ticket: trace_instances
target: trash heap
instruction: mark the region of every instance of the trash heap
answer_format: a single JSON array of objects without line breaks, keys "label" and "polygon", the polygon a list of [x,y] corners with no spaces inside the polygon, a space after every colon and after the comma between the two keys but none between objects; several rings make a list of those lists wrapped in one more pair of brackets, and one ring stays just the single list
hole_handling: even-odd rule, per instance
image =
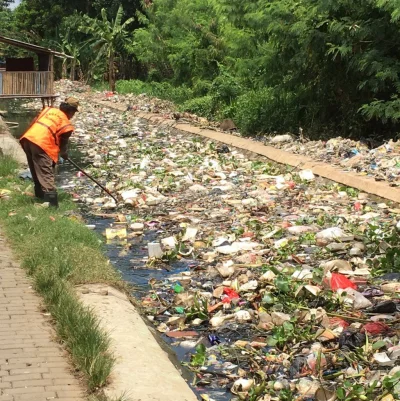
[{"label": "trash heap", "polygon": [[[363,139],[359,141],[338,137],[327,140],[310,141],[302,131],[300,135],[285,134],[281,135],[271,135],[263,134],[251,139],[262,142],[268,145],[293,153],[307,156],[315,160],[335,165],[344,171],[352,171],[364,176],[369,176],[378,181],[388,181],[392,187],[400,186],[400,143],[390,140],[383,144],[371,139]],[[158,113],[165,118],[174,119],[178,122],[185,122],[205,128],[217,130],[226,130],[225,125],[232,135],[241,136],[240,132],[231,120],[217,121],[211,121],[193,114],[185,112],[179,112],[179,107],[168,101],[150,97],[145,94],[137,95],[129,94],[123,95],[107,91],[101,92],[92,91],[89,87],[77,82],[66,80],[57,81],[56,88],[62,93],[75,91],[79,97],[83,96],[88,99],[93,99],[126,106],[127,112],[134,115],[139,111]],[[226,126],[227,121],[231,122]]]},{"label": "trash heap", "polygon": [[170,129],[149,126],[129,112],[119,113],[90,103],[88,94],[83,100],[82,110],[75,118],[76,131],[73,139],[88,164],[88,171],[121,199],[118,205],[79,173],[68,185],[76,200],[95,215],[102,214],[115,220],[104,233],[108,241],[119,241],[125,253],[133,251],[137,238],[153,238],[145,247],[142,259],[131,264],[133,270],[141,262],[147,269],[167,272],[163,279],[151,279],[140,301],[143,311],[159,332],[178,350],[184,364],[194,372],[193,386],[204,400],[379,400],[388,401],[400,398],[400,252],[398,234],[400,209],[393,205],[316,177],[308,170],[300,171],[278,166],[260,158],[250,159],[235,149]]},{"label": "trash heap", "polygon": [[165,118],[174,119],[180,122],[187,122],[193,124],[216,129],[220,123],[213,121],[208,121],[207,119],[188,112],[180,112],[178,106],[169,101],[149,96],[145,93],[139,95],[129,94],[124,95],[108,91],[97,91],[93,90],[88,86],[76,81],[71,81],[65,79],[55,82],[56,90],[63,94],[74,92],[81,100],[83,96],[89,100],[94,100],[107,102],[114,104],[124,105],[129,113],[134,114],[137,112],[146,112],[159,114]]},{"label": "trash heap", "polygon": [[[175,340],[190,356],[186,364],[196,373],[196,386],[202,390],[204,400],[220,399],[228,388],[235,396],[231,399],[257,400],[277,400],[378,399],[391,400],[400,398],[399,342],[400,292],[399,273],[383,273],[397,269],[391,263],[399,259],[389,256],[380,261],[382,255],[391,251],[399,255],[397,233],[392,238],[390,227],[398,211],[380,203],[379,212],[373,211],[376,206],[365,194],[348,193],[334,187],[330,190],[296,179],[297,174],[274,177],[253,166],[253,176],[247,171],[247,192],[232,190],[222,196],[223,204],[213,209],[211,196],[187,205],[182,231],[171,236],[161,235],[161,244],[185,258],[189,251],[197,262],[191,270],[159,282],[152,282],[152,292],[141,300],[149,318],[161,333]],[[229,174],[228,163],[223,166],[224,175]]]},{"label": "trash heap", "polygon": [[356,141],[339,137],[326,140],[310,141],[297,139],[290,134],[273,136],[265,140],[266,144],[286,151],[291,153],[305,155],[315,160],[336,165],[343,171],[353,171],[357,172],[361,175],[374,177],[378,181],[388,181],[391,186],[400,186],[400,143],[390,140],[386,143],[382,144],[372,143],[366,140],[362,141]]}]

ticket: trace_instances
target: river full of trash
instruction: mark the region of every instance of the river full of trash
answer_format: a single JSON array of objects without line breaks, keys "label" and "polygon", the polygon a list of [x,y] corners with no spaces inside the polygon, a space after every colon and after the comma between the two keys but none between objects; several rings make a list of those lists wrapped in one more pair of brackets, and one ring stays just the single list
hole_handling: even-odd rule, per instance
[{"label": "river full of trash", "polygon": [[[262,133],[249,139],[292,153],[306,156],[314,160],[331,164],[343,171],[352,171],[364,176],[372,177],[377,181],[385,181],[394,187],[400,186],[400,143],[397,138],[387,141],[380,141],[368,136],[359,140],[339,137],[311,140],[307,137],[307,128],[299,128],[299,132],[282,134],[272,133]],[[126,106],[130,113],[141,111],[155,113],[165,118],[173,119],[180,123],[188,123],[205,128],[221,131],[227,131],[236,136],[242,136],[233,120],[210,121],[205,118],[186,112],[179,112],[179,107],[168,101],[150,97],[145,94],[137,95],[130,94],[124,95],[108,92],[91,92],[90,97],[97,100],[106,101],[112,104],[121,104]],[[85,87],[73,82],[65,80],[59,83],[60,89],[78,90],[82,92],[90,91],[90,87]]]},{"label": "river full of trash", "polygon": [[118,198],[118,204],[79,172],[63,185],[92,218],[90,225],[94,230],[99,219],[104,219],[100,227],[105,240],[113,250],[113,263],[117,269],[120,257],[133,278],[139,270],[141,288],[137,295],[143,314],[177,351],[182,363],[193,372],[192,384],[200,398],[207,401],[232,400],[262,401],[277,400],[400,400],[400,289],[399,206],[319,178],[308,170],[298,170],[272,163],[264,158],[246,155],[240,150],[168,128],[153,126],[137,118],[130,110],[120,113],[94,103],[92,99],[106,98],[108,94],[91,94],[70,84],[64,94],[78,96],[82,101],[81,111],[74,119],[76,129],[73,140],[88,171]]}]

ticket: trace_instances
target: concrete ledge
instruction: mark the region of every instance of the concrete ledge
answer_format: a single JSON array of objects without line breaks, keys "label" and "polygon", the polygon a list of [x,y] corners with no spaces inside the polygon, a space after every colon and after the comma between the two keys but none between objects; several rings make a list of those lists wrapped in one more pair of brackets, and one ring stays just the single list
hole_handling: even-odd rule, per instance
[{"label": "concrete ledge", "polygon": [[197,398],[155,339],[137,311],[124,294],[109,286],[98,284],[91,284],[78,287],[78,295],[83,304],[91,309],[99,319],[102,328],[109,333],[112,342],[111,347],[116,359],[115,366],[111,375],[111,382],[104,391],[110,399],[117,399],[124,394],[126,399],[138,401],[196,401]]},{"label": "concrete ledge", "polygon": [[[189,124],[178,123],[174,120],[168,118],[164,118],[158,114],[142,112],[135,112],[134,116],[154,122],[157,121],[158,125],[163,125],[176,128],[181,131],[202,136],[229,145],[264,156],[275,162],[301,169],[307,169],[312,170],[314,174],[347,186],[355,188],[363,192],[369,193],[395,202],[400,204],[400,188],[391,187],[387,182],[377,182],[373,178],[362,176],[353,172],[348,172],[340,170],[339,168],[326,163],[318,162],[308,157],[294,154],[284,151],[244,138],[234,136],[224,133],[207,129],[203,129]],[[93,101],[102,106],[118,110],[125,110],[124,106],[117,105],[110,102],[98,101]]]},{"label": "concrete ledge", "polygon": [[13,157],[16,161],[22,165],[26,166],[27,162],[25,154],[18,142],[11,134],[8,129],[7,125],[2,121],[0,116],[0,148],[3,154]]}]

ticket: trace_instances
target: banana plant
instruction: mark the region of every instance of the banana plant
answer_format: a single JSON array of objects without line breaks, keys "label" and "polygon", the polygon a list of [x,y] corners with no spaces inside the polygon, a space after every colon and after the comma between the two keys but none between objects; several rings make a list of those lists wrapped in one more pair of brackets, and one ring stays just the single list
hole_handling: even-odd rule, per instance
[{"label": "banana plant", "polygon": [[86,15],[84,17],[84,23],[80,28],[81,31],[91,36],[88,42],[97,53],[96,61],[100,60],[105,57],[108,61],[108,71],[110,90],[115,92],[115,74],[116,68],[115,61],[118,53],[126,47],[130,39],[128,35],[129,33],[126,28],[134,21],[133,16],[122,23],[122,19],[124,14],[123,7],[120,5],[114,20],[109,21],[107,15],[106,9],[101,9],[101,20],[91,18]]},{"label": "banana plant", "polygon": [[81,51],[87,44],[86,42],[82,43],[77,43],[73,36],[72,37],[71,27],[67,27],[64,32],[58,32],[59,40],[50,42],[51,44],[63,53],[73,57],[73,59],[64,58],[62,62],[62,77],[65,78],[67,77],[68,69],[70,70],[70,79],[73,80],[75,79],[76,68],[80,66],[80,59]]}]

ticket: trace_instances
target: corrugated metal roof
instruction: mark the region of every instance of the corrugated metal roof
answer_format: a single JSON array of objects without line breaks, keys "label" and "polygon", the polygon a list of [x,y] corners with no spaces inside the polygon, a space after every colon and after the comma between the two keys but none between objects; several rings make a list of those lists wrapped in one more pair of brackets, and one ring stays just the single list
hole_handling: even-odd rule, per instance
[{"label": "corrugated metal roof", "polygon": [[57,57],[64,58],[74,58],[74,57],[43,47],[31,44],[14,39],[8,38],[1,35],[0,36],[0,43],[3,43],[11,45],[17,47],[40,54],[52,54]]}]

